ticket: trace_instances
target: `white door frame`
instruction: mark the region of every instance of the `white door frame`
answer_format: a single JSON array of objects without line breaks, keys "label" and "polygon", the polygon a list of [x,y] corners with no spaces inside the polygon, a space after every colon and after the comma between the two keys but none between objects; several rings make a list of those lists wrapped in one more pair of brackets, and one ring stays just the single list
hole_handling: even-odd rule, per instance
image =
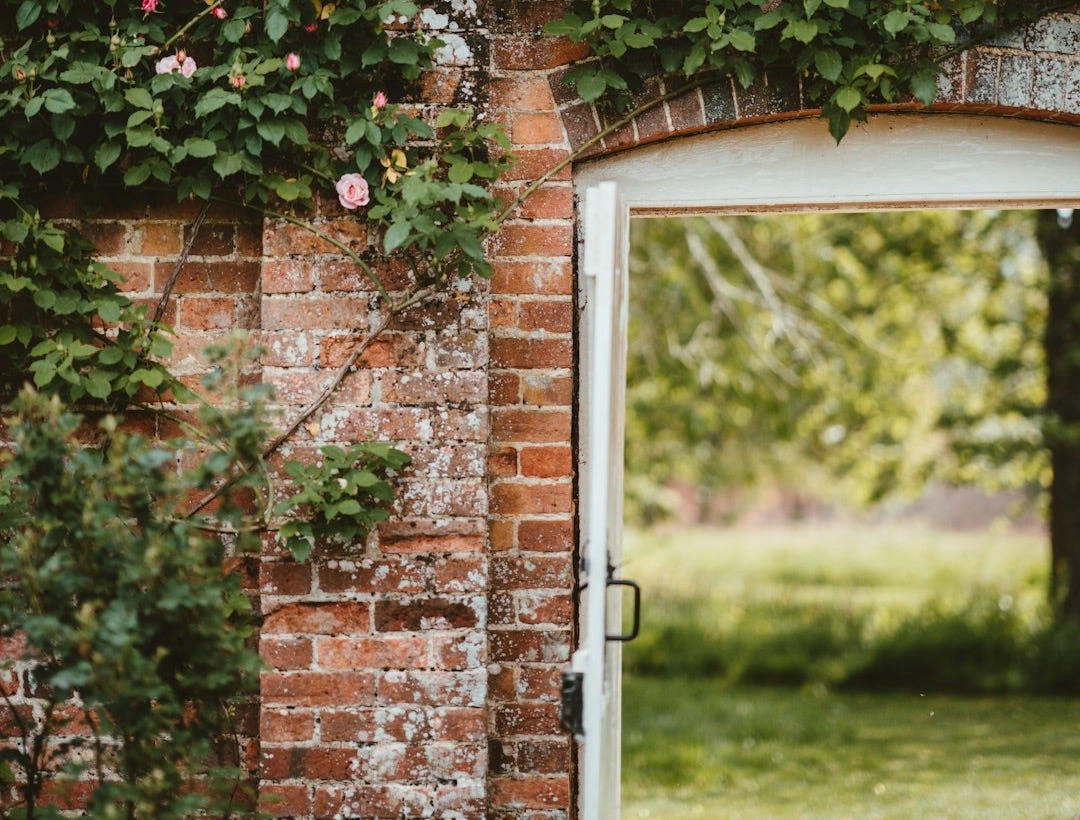
[{"label": "white door frame", "polygon": [[[1080,128],[1063,124],[960,115],[900,115],[876,115],[866,124],[857,124],[837,147],[821,120],[802,120],[745,127],[655,144],[574,167],[574,184],[579,204],[579,223],[587,217],[581,206],[589,189],[617,190],[615,224],[624,224],[629,217],[721,213],[840,211],[941,208],[1019,208],[1080,207]],[[611,782],[618,783],[620,764],[617,747],[613,759],[603,759],[589,743],[588,730],[579,751],[579,809],[581,820],[615,820],[619,810],[617,789],[612,797]],[[603,482],[621,488],[621,479],[606,472],[621,469],[621,458],[593,465],[588,458],[597,430],[603,430],[604,407],[587,407],[591,390],[584,383],[578,397],[577,415],[590,421],[581,425],[578,449],[579,488],[588,488],[604,470]],[[614,352],[616,360],[625,352],[625,335],[616,339],[617,329],[609,341],[584,332],[580,336],[578,372],[585,375],[598,345]],[[586,276],[578,276],[581,326],[591,327]],[[606,719],[619,723],[619,692],[607,692]],[[579,507],[579,513],[595,540],[595,516]],[[596,259],[596,251],[583,240],[578,260]],[[625,258],[630,242],[627,234],[612,258]],[[600,730],[618,739],[618,725]],[[644,622],[648,623],[648,591],[646,587]],[[584,712],[588,728],[590,705],[587,698]],[[588,623],[582,622],[582,635],[588,635]],[[618,672],[611,677],[618,688]]]}]

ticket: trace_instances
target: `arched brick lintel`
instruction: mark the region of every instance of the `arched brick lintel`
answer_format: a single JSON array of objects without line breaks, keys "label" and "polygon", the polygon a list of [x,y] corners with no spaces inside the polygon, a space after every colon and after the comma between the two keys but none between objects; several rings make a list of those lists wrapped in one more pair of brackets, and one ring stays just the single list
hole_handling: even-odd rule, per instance
[{"label": "arched brick lintel", "polygon": [[[871,107],[871,113],[908,111],[977,114],[1080,124],[1080,13],[1056,14],[1038,22],[1025,31],[1001,37],[995,44],[970,49],[946,61],[938,81],[938,98],[929,109],[915,101]],[[629,122],[598,139],[599,135],[619,118],[578,99],[563,71],[550,75],[551,88],[571,147],[582,159],[612,154],[626,149],[673,138],[767,122],[818,117],[821,111],[807,105],[800,78],[774,74],[745,89],[728,77],[679,93],[687,81],[677,76],[650,81],[634,102],[639,106],[657,103]]]}]

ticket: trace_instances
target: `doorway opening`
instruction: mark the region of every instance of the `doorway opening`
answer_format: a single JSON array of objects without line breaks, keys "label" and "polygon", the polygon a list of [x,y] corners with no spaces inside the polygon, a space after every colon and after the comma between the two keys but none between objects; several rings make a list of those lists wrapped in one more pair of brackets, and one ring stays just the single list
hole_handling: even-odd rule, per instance
[{"label": "doorway opening", "polygon": [[623,651],[623,817],[1072,816],[1080,780],[1073,726],[1080,715],[1076,672],[1077,634],[1054,626],[1046,601],[1049,555],[1039,512],[1050,470],[1045,446],[1048,271],[1038,243],[1038,221],[1057,221],[1057,213],[949,210],[637,220],[632,223],[627,367],[626,526],[621,573],[641,583],[647,596],[642,636]]},{"label": "doorway opening", "polygon": [[962,116],[882,115],[852,132],[838,148],[814,122],[802,121],[764,125],[673,141],[606,158],[575,169],[575,186],[581,196],[581,319],[579,423],[581,563],[578,579],[582,590],[579,643],[570,668],[582,683],[583,722],[578,759],[580,816],[591,819],[619,817],[621,644],[611,638],[622,633],[616,596],[606,594],[622,572],[622,421],[626,336],[623,303],[630,216],[896,210],[928,208],[1072,208],[1080,204],[1080,148],[1074,129],[1050,124]]}]

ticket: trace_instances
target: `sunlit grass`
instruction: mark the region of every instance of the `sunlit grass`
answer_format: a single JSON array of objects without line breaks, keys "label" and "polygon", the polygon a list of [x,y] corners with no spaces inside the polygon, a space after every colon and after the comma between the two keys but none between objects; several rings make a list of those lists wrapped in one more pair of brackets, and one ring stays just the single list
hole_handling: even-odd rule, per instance
[{"label": "sunlit grass", "polygon": [[[1046,623],[1043,603],[1048,553],[1043,535],[1014,532],[950,533],[916,527],[814,527],[628,533],[621,575],[641,582],[644,594],[642,638],[627,647],[628,667],[668,673],[654,676],[627,674],[624,697],[624,818],[1069,818],[1080,812],[1080,700],[1003,693],[991,697],[940,694],[941,691],[1010,691],[1059,685],[1053,681],[1078,679],[1074,638],[1044,644],[1052,648],[1047,674],[1056,675],[1048,686],[1031,675]],[[868,686],[902,692],[839,692],[836,686]],[[792,683],[788,688],[746,685],[746,680]]]},{"label": "sunlit grass", "polygon": [[1080,700],[1008,696],[980,698],[939,695],[853,694],[761,687],[724,687],[708,680],[629,678],[624,686],[623,818],[898,818],[1071,818],[1080,807]]}]

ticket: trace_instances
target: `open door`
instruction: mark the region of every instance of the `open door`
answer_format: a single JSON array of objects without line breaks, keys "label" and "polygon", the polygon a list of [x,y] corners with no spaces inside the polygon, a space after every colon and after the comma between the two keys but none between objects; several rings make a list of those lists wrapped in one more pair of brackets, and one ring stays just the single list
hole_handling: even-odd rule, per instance
[{"label": "open door", "polygon": [[[584,290],[582,362],[581,511],[582,549],[580,642],[564,684],[564,724],[578,735],[579,747],[581,820],[598,820],[619,817],[621,643],[636,635],[639,592],[635,584],[616,577],[621,557],[622,496],[627,303],[628,209],[621,201],[615,183],[605,182],[585,191],[582,221]],[[622,633],[620,592],[628,585],[634,591],[635,619],[629,633]]]}]

